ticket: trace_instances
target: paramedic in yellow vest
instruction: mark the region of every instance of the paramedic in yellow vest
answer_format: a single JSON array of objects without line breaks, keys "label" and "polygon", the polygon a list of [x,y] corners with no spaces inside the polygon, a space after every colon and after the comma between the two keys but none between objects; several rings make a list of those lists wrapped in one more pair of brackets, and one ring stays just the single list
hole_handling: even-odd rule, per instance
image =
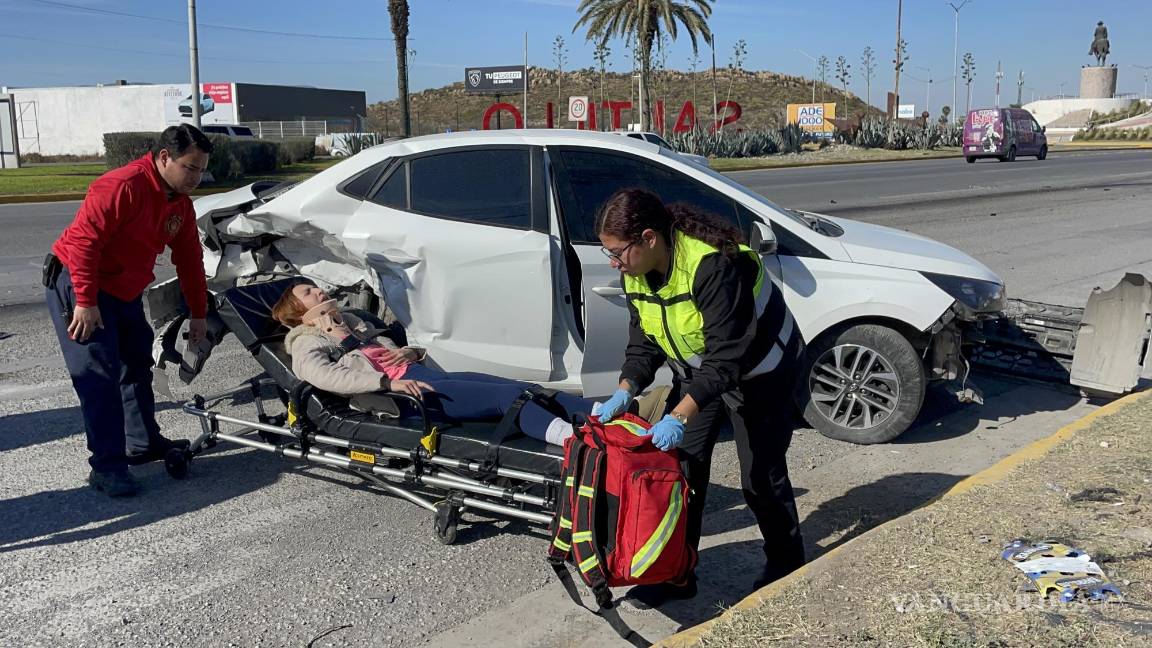
[{"label": "paramedic in yellow vest", "polygon": [[[766,563],[753,587],[760,587],[787,574],[804,564],[804,551],[793,492],[785,459],[793,431],[793,386],[803,342],[781,292],[763,268],[759,255],[746,246],[741,231],[719,218],[676,205],[666,207],[656,195],[640,189],[624,189],[611,196],[597,216],[596,231],[612,266],[621,270],[630,318],[630,335],[618,389],[599,412],[605,421],[626,410],[634,396],[650,385],[658,368],[667,362],[676,376],[666,415],[650,428],[654,443],[663,450],[679,449],[691,492],[687,510],[687,541],[698,549],[704,502],[709,482],[712,453],[722,427],[731,420],[740,467],[743,495],[763,534]],[[634,587],[627,597],[639,608],[656,607],[668,600],[692,598],[697,593],[694,573],[684,582]]]}]

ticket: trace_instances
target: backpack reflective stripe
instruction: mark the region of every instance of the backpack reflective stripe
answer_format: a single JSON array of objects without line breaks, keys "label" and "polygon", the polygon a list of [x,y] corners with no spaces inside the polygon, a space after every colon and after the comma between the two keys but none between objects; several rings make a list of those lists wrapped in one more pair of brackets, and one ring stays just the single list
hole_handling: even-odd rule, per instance
[{"label": "backpack reflective stripe", "polygon": [[585,574],[599,565],[599,561],[596,555],[594,554],[580,563],[578,567],[582,574]]},{"label": "backpack reflective stripe", "polygon": [[657,560],[670,539],[683,508],[683,496],[680,488],[673,488],[671,494],[668,508],[663,518],[653,533],[636,554],[631,563],[630,572],[632,577],[639,577]]}]

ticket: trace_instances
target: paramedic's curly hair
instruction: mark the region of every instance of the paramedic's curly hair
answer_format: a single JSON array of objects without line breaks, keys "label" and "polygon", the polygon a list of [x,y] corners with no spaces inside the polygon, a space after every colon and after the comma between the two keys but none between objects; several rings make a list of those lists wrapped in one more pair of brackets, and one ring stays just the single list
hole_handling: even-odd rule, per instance
[{"label": "paramedic's curly hair", "polygon": [[292,328],[302,324],[302,316],[308,310],[294,293],[294,287],[301,285],[314,285],[307,281],[298,281],[289,286],[273,306],[271,313],[273,318],[288,328]]},{"label": "paramedic's curly hair", "polygon": [[679,203],[666,206],[656,194],[639,188],[626,188],[618,191],[609,198],[597,215],[595,229],[597,235],[605,233],[627,241],[638,241],[644,230],[651,229],[661,233],[671,241],[673,228],[693,238],[701,240],[729,256],[737,253],[737,246],[746,242],[744,235],[734,226],[717,216],[700,211],[689,205]]}]

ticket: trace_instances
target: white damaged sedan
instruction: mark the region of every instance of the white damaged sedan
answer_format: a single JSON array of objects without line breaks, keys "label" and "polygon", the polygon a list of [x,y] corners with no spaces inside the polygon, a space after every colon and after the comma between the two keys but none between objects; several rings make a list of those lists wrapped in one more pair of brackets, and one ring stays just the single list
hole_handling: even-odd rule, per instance
[{"label": "white damaged sedan", "polygon": [[602,201],[623,187],[644,187],[668,202],[685,202],[727,219],[745,231],[792,310],[807,345],[800,404],[809,423],[827,436],[859,443],[886,442],[903,432],[918,415],[929,380],[950,381],[961,400],[981,400],[978,391],[966,386],[967,368],[960,354],[963,331],[973,322],[1000,312],[1004,298],[1002,281],[987,267],[960,251],[923,237],[870,224],[785,209],[716,172],[658,145],[618,135],[570,130],[506,130],[447,134],[396,140],[368,149],[296,185],[259,184],[195,201],[211,288],[220,289],[277,273],[298,273],[343,291],[361,306],[390,311],[404,325],[411,340],[429,349],[429,361],[448,371],[481,371],[598,397],[614,390],[627,338],[627,314],[619,276],[600,253],[592,222]]}]

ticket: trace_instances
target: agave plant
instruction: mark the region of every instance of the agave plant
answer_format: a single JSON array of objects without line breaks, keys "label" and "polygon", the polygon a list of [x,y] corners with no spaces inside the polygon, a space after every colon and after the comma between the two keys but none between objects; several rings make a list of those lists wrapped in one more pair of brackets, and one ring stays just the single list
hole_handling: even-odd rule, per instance
[{"label": "agave plant", "polygon": [[344,157],[350,157],[357,154],[366,149],[382,143],[388,139],[383,133],[348,133],[337,139],[334,138],[334,155]]}]

